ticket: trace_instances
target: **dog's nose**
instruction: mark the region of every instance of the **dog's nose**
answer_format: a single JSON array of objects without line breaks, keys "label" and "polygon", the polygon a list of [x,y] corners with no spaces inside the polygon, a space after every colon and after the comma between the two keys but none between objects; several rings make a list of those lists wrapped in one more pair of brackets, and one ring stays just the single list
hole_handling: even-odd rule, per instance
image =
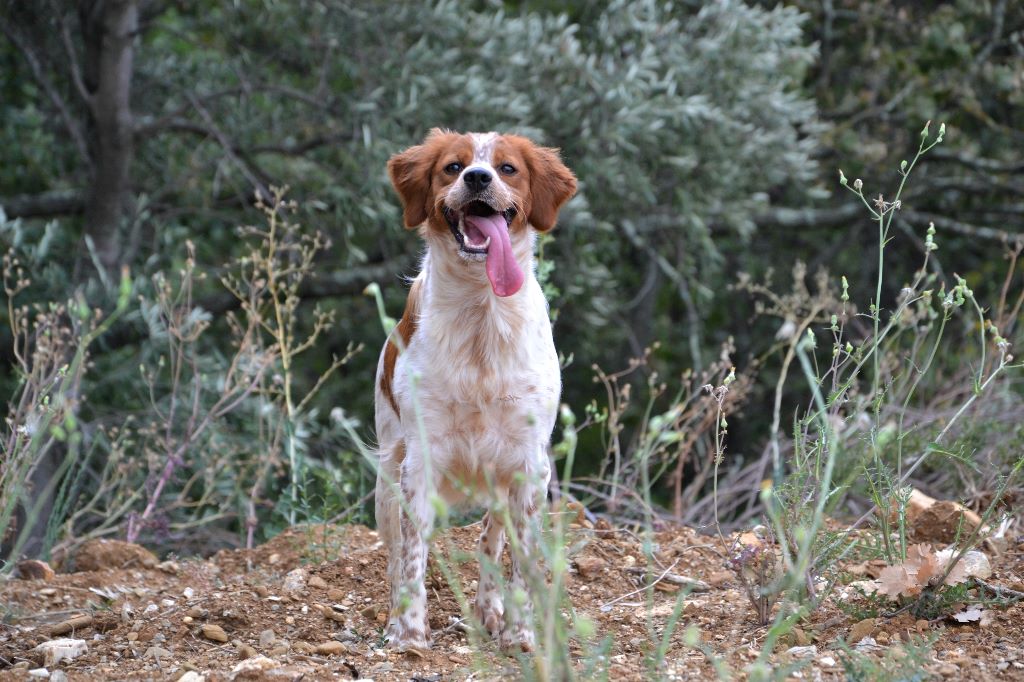
[{"label": "dog's nose", "polygon": [[473,192],[479,192],[487,188],[492,179],[492,175],[488,171],[480,169],[475,169],[466,172],[464,176],[464,182]]}]

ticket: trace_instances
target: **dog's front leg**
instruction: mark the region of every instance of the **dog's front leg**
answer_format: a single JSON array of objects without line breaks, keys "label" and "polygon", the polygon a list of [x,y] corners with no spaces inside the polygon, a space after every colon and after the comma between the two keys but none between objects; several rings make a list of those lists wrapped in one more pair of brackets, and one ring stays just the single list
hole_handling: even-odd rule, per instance
[{"label": "dog's front leg", "polygon": [[534,572],[529,578],[536,578],[538,572],[543,570],[540,564],[540,554],[537,547],[535,534],[538,530],[538,488],[534,482],[525,482],[513,486],[509,496],[509,511],[514,533],[514,542],[511,553],[511,575],[509,595],[505,602],[504,623],[500,638],[500,646],[507,651],[518,649],[525,652],[533,651],[535,644],[532,604],[526,572]]},{"label": "dog's front leg", "polygon": [[394,609],[397,615],[390,642],[391,646],[403,651],[413,649],[428,649],[431,643],[431,636],[427,614],[425,579],[430,534],[434,523],[434,510],[431,498],[436,489],[426,477],[418,449],[410,448],[402,467],[400,485],[405,507],[401,519],[401,574],[402,584],[398,592],[398,603]]},{"label": "dog's front leg", "polygon": [[492,637],[497,637],[501,630],[504,610],[500,585],[502,577],[502,554],[505,538],[504,522],[502,512],[493,509],[486,514],[483,524],[483,530],[479,539],[480,575],[475,610],[475,614],[480,623]]}]

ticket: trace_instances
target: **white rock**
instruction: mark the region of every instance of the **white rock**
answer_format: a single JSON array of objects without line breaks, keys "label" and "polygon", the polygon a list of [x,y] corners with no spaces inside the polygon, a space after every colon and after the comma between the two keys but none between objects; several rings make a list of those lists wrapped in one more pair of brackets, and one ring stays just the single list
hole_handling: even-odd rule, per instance
[{"label": "white rock", "polygon": [[205,682],[206,677],[194,671],[188,671],[178,678],[177,682]]},{"label": "white rock", "polygon": [[148,614],[157,612],[159,609],[156,604],[150,602],[143,611],[143,615],[148,615]]},{"label": "white rock", "polygon": [[817,656],[817,648],[814,644],[809,646],[795,646],[786,650],[785,654],[792,658],[809,658]]},{"label": "white rock", "polygon": [[882,648],[873,637],[865,637],[858,642],[855,646],[856,650],[861,653],[880,650]]},{"label": "white rock", "polygon": [[832,667],[836,666],[836,660],[831,656],[823,656],[817,660],[819,664],[825,667]]},{"label": "white rock", "polygon": [[35,678],[50,678],[50,673],[47,668],[38,668],[27,671],[29,676]]},{"label": "white rock", "polygon": [[[194,589],[191,587],[186,587],[183,591],[183,596],[187,599],[191,599],[194,595]],[[180,677],[178,681],[180,682]]]},{"label": "white rock", "polygon": [[176,602],[174,600],[165,598],[161,601],[161,605],[166,608],[169,608],[175,606]]},{"label": "white rock", "polygon": [[45,665],[50,668],[63,660],[72,660],[88,651],[88,647],[85,640],[77,639],[63,638],[45,642],[35,647],[34,651],[43,654]]},{"label": "white rock", "polygon": [[305,568],[296,568],[289,572],[285,577],[282,589],[286,592],[297,592],[305,590],[308,574]]},{"label": "white rock", "polygon": [[51,682],[67,682],[68,679],[66,673],[62,670],[58,669],[51,672],[50,677]]},{"label": "white rock", "polygon": [[242,661],[235,666],[232,670],[231,679],[244,678],[251,677],[255,674],[268,671],[280,667],[280,663],[265,656],[257,656]]},{"label": "white rock", "polygon": [[[958,564],[963,570],[967,577],[976,577],[984,580],[991,577],[992,571],[988,557],[982,552],[975,550],[970,550],[963,555]],[[936,553],[936,558],[946,566],[955,554],[955,548],[949,548]]]}]

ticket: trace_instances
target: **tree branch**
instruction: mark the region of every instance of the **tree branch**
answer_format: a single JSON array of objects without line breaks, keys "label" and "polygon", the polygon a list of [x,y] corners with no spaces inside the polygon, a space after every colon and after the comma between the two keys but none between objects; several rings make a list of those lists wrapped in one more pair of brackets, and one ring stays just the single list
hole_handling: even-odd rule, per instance
[{"label": "tree branch", "polygon": [[1011,232],[988,226],[973,225],[943,216],[929,213],[910,210],[902,211],[902,216],[909,221],[915,221],[921,224],[931,222],[935,224],[936,228],[975,238],[1004,242],[1012,240],[1021,233]]},{"label": "tree branch", "polygon": [[86,200],[85,193],[80,190],[55,190],[32,195],[17,195],[5,198],[0,197],[0,205],[8,219],[22,218],[51,217],[79,213],[84,209]]}]

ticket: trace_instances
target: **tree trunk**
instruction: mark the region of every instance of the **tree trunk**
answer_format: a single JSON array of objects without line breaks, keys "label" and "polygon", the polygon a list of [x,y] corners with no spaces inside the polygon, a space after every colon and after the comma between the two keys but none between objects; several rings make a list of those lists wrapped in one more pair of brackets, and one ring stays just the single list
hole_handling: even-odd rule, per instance
[{"label": "tree trunk", "polygon": [[130,105],[130,94],[133,70],[134,42],[138,29],[138,8],[135,0],[88,0],[80,5],[85,51],[85,83],[91,95],[90,103],[94,129],[93,155],[95,162],[95,172],[85,212],[85,234],[91,240],[100,265],[108,271],[115,271],[121,263],[121,230],[132,206],[131,185],[131,164],[133,156],[133,118]]}]

